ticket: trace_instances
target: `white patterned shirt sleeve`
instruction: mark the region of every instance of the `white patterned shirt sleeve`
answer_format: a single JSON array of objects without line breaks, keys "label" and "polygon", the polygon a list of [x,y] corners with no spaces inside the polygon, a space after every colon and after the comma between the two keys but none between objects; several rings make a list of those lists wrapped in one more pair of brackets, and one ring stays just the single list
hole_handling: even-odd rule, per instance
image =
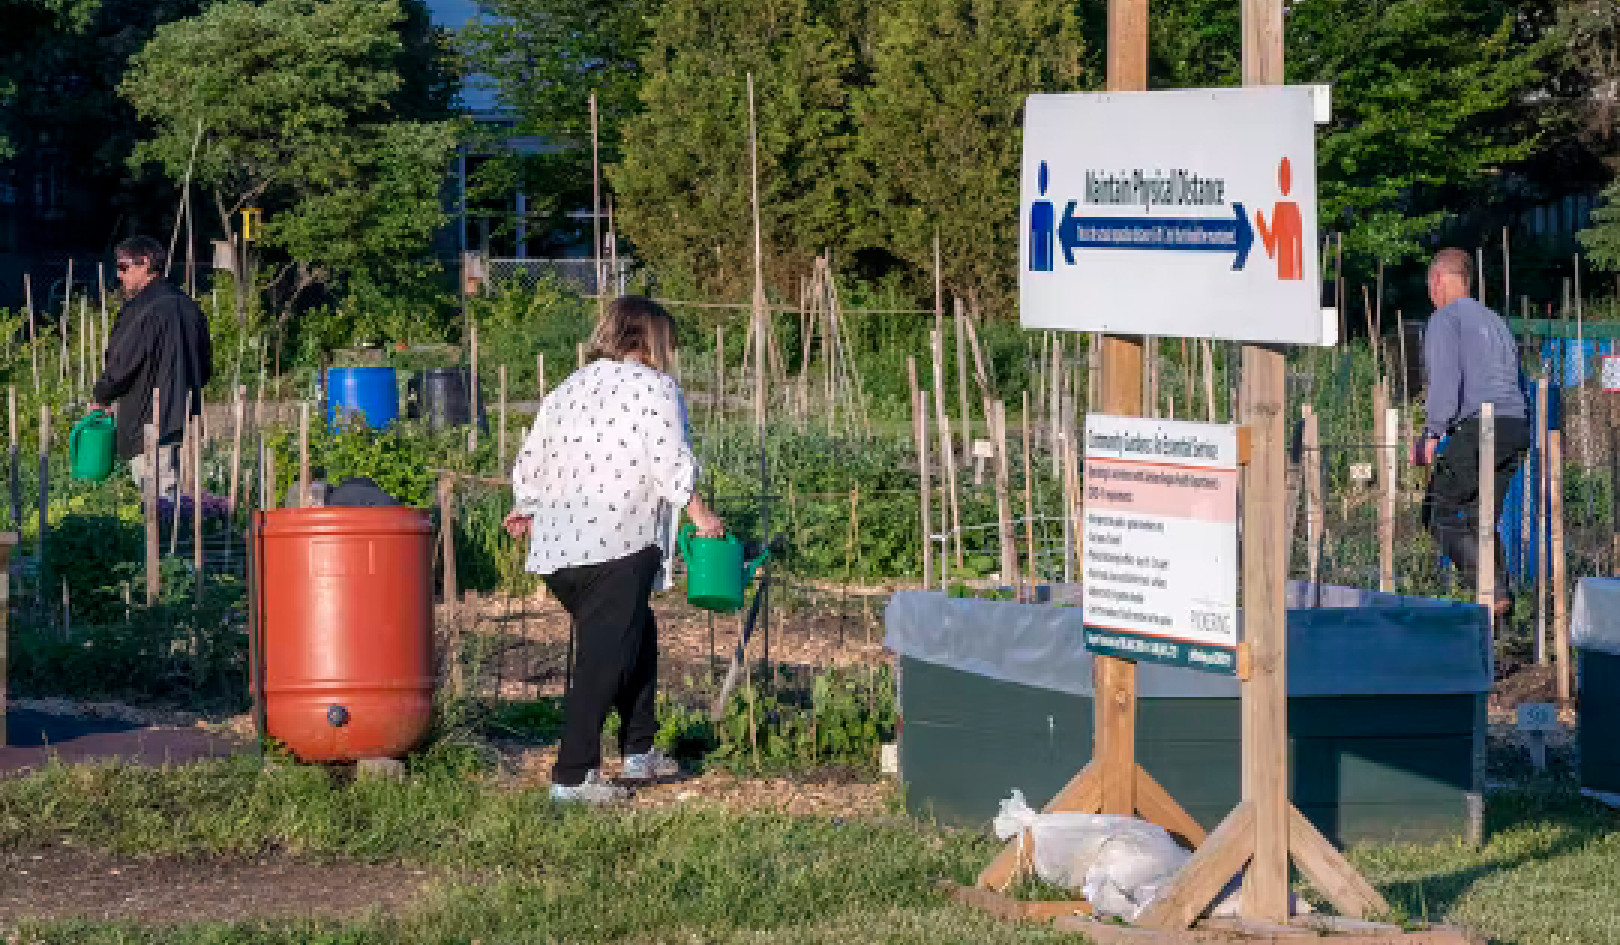
[{"label": "white patterned shirt sleeve", "polygon": [[666,545],[668,528],[659,528],[661,519],[686,506],[697,485],[698,467],[687,432],[683,397],[674,380],[640,363],[599,360],[573,373],[546,397],[512,469],[514,509],[532,516],[528,571],[544,575],[568,567],[605,562],[638,552],[649,545]]}]

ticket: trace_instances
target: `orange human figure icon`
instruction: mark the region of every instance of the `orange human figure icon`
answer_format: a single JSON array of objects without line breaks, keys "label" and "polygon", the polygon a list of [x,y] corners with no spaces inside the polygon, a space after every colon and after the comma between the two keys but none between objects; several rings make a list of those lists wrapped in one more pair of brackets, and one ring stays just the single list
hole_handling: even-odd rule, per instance
[{"label": "orange human figure icon", "polygon": [[[1274,205],[1272,222],[1268,228],[1264,212],[1256,211],[1256,225],[1267,254],[1277,260],[1279,280],[1299,280],[1303,278],[1303,226],[1298,204],[1290,200],[1280,200]],[[1281,194],[1285,197],[1291,193],[1291,163],[1285,156],[1280,162],[1278,175]]]}]

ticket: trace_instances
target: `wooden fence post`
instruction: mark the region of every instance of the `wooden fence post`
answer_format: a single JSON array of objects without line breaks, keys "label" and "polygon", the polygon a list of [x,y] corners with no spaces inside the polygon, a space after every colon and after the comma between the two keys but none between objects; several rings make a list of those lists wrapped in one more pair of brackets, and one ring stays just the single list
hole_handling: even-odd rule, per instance
[{"label": "wooden fence post", "polygon": [[1380,570],[1380,590],[1391,593],[1395,592],[1395,511],[1398,488],[1397,459],[1398,430],[1400,421],[1398,408],[1389,407],[1385,409],[1379,455],[1382,487],[1379,504]]},{"label": "wooden fence post", "polygon": [[918,386],[915,358],[908,355],[907,362],[908,378],[912,404],[912,424],[919,469],[919,502],[921,529],[920,540],[924,588],[932,588],[934,584],[932,545],[930,534],[932,525],[930,504],[931,480],[929,465],[927,435],[927,408],[923,393]]},{"label": "wooden fence post", "polygon": [[37,546],[37,562],[40,598],[42,603],[47,600],[50,586],[49,576],[49,557],[48,550],[50,477],[49,466],[51,409],[43,403],[40,407],[40,424],[38,434],[38,474],[39,480],[37,518],[38,535]]},{"label": "wooden fence post", "polygon": [[1550,556],[1552,560],[1552,594],[1554,657],[1556,664],[1557,698],[1562,702],[1568,702],[1572,692],[1572,668],[1571,663],[1566,576],[1562,459],[1562,430],[1549,431],[1547,463],[1549,483],[1549,523],[1552,529]]},{"label": "wooden fence post", "polygon": [[146,570],[146,601],[149,606],[157,604],[161,590],[160,557],[160,539],[157,506],[160,492],[158,468],[161,390],[154,387],[152,405],[152,422],[147,425],[144,446],[146,474],[143,489],[145,498]]}]

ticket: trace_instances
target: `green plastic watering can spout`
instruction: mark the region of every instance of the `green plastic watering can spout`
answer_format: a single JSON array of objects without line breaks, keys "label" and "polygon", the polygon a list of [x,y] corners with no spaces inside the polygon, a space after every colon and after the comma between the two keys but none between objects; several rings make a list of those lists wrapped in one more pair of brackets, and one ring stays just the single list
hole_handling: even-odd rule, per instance
[{"label": "green plastic watering can spout", "polygon": [[764,548],[757,557],[745,563],[743,574],[743,583],[745,586],[752,581],[758,569],[767,561],[770,556],[769,548]]}]

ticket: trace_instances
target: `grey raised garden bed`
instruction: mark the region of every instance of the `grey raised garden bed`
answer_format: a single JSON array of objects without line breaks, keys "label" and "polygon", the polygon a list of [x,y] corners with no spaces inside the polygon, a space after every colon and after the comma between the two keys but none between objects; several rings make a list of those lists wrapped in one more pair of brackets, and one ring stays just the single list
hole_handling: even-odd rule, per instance
[{"label": "grey raised garden bed", "polygon": [[[1324,587],[1314,608],[1303,584],[1288,589],[1290,796],[1301,811],[1335,842],[1480,837],[1487,696],[1492,682],[1490,636],[1483,608],[1454,602]],[[1092,748],[1092,661],[1084,647],[1080,608],[951,597],[941,592],[895,593],[886,613],[886,644],[899,655],[901,730],[898,756],[910,810],[955,824],[986,825],[1013,788],[1022,789],[1033,805],[1043,803],[1090,759]],[[1240,797],[1240,710],[1236,678],[1147,663],[1140,665],[1137,749],[1140,762],[1205,829],[1213,829]]]}]

